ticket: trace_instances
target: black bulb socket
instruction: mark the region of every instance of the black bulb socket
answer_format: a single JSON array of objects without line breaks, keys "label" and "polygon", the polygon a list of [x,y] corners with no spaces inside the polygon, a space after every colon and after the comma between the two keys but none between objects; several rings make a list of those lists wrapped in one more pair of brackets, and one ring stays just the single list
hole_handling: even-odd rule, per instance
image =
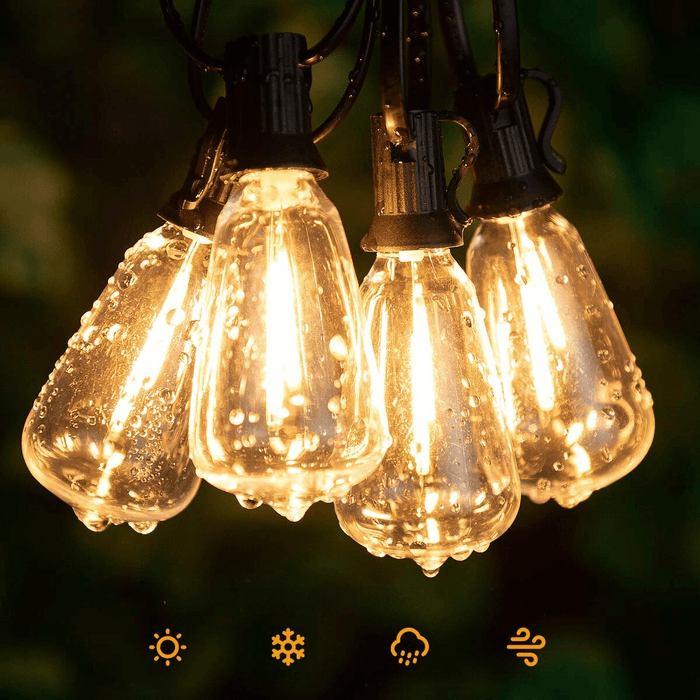
[{"label": "black bulb socket", "polygon": [[241,37],[228,43],[225,50],[224,73],[228,118],[228,167],[235,173],[273,168],[288,168],[311,171],[318,180],[326,177],[329,173],[313,141],[311,122],[311,103],[310,98],[311,68],[302,64],[302,57],[306,49],[306,37],[293,33],[271,33]]},{"label": "black bulb socket", "polygon": [[410,125],[416,140],[408,148],[398,149],[388,139],[383,115],[374,115],[371,119],[375,213],[368,233],[360,242],[365,251],[399,250],[414,250],[432,248],[449,248],[463,245],[463,240],[460,231],[451,217],[447,206],[440,122],[436,113],[424,110],[415,110],[408,113]]}]

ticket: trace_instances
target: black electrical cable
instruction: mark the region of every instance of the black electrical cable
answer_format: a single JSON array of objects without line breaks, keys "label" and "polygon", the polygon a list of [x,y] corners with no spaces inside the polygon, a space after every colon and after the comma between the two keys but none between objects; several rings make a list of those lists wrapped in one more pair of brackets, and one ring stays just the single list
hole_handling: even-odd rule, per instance
[{"label": "black electrical cable", "polygon": [[333,52],[346,36],[353,25],[365,0],[346,0],[346,6],[329,31],[320,41],[306,51],[302,60],[303,65],[310,66],[323,60]]},{"label": "black electrical cable", "polygon": [[166,25],[188,56],[198,64],[202,69],[211,71],[222,72],[224,65],[223,60],[209,55],[199,47],[196,43],[188,34],[178,13],[173,5],[172,0],[160,0],[161,8]]},{"label": "black electrical cable", "polygon": [[379,22],[379,0],[367,0],[364,19],[362,36],[354,67],[349,74],[349,84],[335,109],[331,114],[313,133],[313,139],[316,144],[326,138],[341,122],[354,104],[366,77],[370,62]]},{"label": "black electrical cable", "polygon": [[[201,69],[195,60],[188,56],[188,81],[192,97],[199,112],[208,120],[212,117],[213,111],[207,100],[203,90],[202,77]],[[211,0],[195,0],[190,35],[195,44],[201,47],[204,37],[205,30],[211,4]]]},{"label": "black electrical cable", "polygon": [[439,0],[438,8],[442,32],[445,42],[448,55],[453,68],[460,81],[467,77],[476,77],[477,72],[467,32],[460,0]]},{"label": "black electrical cable", "polygon": [[496,98],[495,109],[499,110],[513,103],[520,89],[520,49],[516,0],[493,0],[494,31],[496,39]]},{"label": "black electrical cable", "polygon": [[408,118],[405,95],[404,35],[404,22],[405,4],[404,0],[383,0],[382,7],[381,34],[381,83],[382,109],[388,138],[393,145],[406,154],[415,140]]},{"label": "black electrical cable", "polygon": [[408,66],[407,71],[408,77],[407,94],[409,110],[428,110],[430,106],[431,91],[432,83],[431,79],[432,67],[432,39],[431,6],[430,2],[426,0],[408,0],[408,16],[406,41],[408,46]]}]

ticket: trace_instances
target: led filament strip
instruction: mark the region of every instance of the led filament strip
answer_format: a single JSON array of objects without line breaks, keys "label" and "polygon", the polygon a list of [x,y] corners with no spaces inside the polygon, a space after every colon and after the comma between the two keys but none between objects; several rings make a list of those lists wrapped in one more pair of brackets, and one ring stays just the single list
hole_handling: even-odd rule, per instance
[{"label": "led filament strip", "polygon": [[[197,1],[190,34],[168,0],[161,0],[166,22],[188,54],[193,97],[209,121],[183,186],[160,212],[166,223],[131,247],[70,342],[29,413],[22,439],[24,457],[35,479],[71,506],[85,526],[96,531],[125,522],[142,534],[186,508],[203,480],[234,495],[246,509],[265,503],[294,522],[316,501],[334,502],[341,528],[374,555],[412,559],[431,577],[449,557],[460,560],[485,549],[513,523],[523,492],[537,504],[552,499],[569,508],[631,471],[649,450],[654,430],[653,405],[605,291],[575,228],[550,206],[562,193],[549,170],[562,174],[566,165],[549,145],[562,100],[557,85],[541,71],[521,71],[515,0],[494,0],[497,55],[496,74],[479,77],[474,67],[458,0],[439,2],[444,43],[458,79],[453,113],[430,111],[430,3],[391,0],[350,1],[328,34],[310,50],[301,35],[284,33],[243,37],[227,44],[224,60],[209,56],[200,45],[209,3]],[[328,174],[315,143],[330,134],[352,106],[366,76],[380,22],[382,112],[371,119],[376,214],[362,247],[378,254],[360,289],[338,212],[316,182]],[[335,111],[314,133],[311,128],[309,92],[312,68],[342,41],[364,5],[364,29],[350,83]],[[449,186],[444,179],[441,121],[457,122],[465,133],[465,156]],[[549,93],[551,107],[536,139],[521,85],[527,77],[541,81]],[[221,72],[227,95],[211,110],[201,91],[200,69]],[[471,218],[480,220],[468,251],[466,275],[451,256]],[[454,192],[470,170],[475,182],[467,212],[461,211]]]}]

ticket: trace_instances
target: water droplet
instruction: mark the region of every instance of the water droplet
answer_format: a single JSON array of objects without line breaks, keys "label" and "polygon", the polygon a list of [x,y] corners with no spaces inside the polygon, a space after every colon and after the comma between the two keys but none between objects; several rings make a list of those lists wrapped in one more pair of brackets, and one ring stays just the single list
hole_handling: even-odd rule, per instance
[{"label": "water droplet", "polygon": [[334,358],[339,361],[343,361],[347,359],[348,355],[348,349],[345,340],[340,335],[336,335],[329,341],[329,351]]},{"label": "water droplet", "polygon": [[234,425],[238,425],[242,424],[245,418],[245,414],[240,408],[232,410],[229,414],[229,421]]},{"label": "water droplet", "polygon": [[537,486],[538,490],[540,490],[545,491],[550,489],[551,485],[551,484],[550,480],[543,478],[542,478],[537,481]]},{"label": "water droplet", "polygon": [[125,289],[133,285],[137,280],[137,276],[132,272],[126,269],[117,281],[117,286],[122,289]]},{"label": "water droplet", "polygon": [[440,569],[439,567],[435,569],[430,569],[422,568],[422,571],[425,576],[429,578],[434,578],[439,573]]},{"label": "water droplet", "polygon": [[185,313],[182,309],[176,308],[168,311],[165,316],[165,319],[168,324],[172,326],[177,326],[181,324],[185,319]]},{"label": "water droplet", "polygon": [[73,508],[75,514],[82,523],[90,530],[94,532],[103,532],[110,524],[110,520],[102,516],[98,513],[94,511],[88,511],[76,508]]},{"label": "water droplet", "polygon": [[191,361],[191,357],[185,352],[181,352],[179,356],[179,360],[181,364],[189,365]]},{"label": "water droplet", "polygon": [[527,285],[529,280],[528,280],[527,276],[521,273],[518,273],[515,277],[514,279],[515,283],[521,286]]},{"label": "water droplet", "polygon": [[462,319],[467,326],[468,328],[472,328],[474,324],[474,320],[473,316],[470,311],[464,311],[462,314]]},{"label": "water droplet", "polygon": [[340,401],[340,397],[334,395],[328,402],[328,408],[330,412],[335,414],[339,413],[341,408]]},{"label": "water droplet", "polygon": [[556,283],[561,284],[568,284],[569,279],[567,275],[565,273],[564,275],[560,275],[555,278]]},{"label": "water droplet", "polygon": [[552,466],[553,466],[554,471],[558,472],[562,471],[563,467],[563,464],[560,462],[554,462]]},{"label": "water droplet", "polygon": [[144,521],[142,522],[128,522],[129,526],[136,532],[140,534],[148,534],[152,532],[159,525],[158,521]]},{"label": "water droplet", "polygon": [[603,447],[601,450],[601,455],[603,459],[604,462],[609,463],[612,461],[612,455],[610,451],[607,447]]},{"label": "water droplet", "polygon": [[576,270],[579,275],[583,278],[587,278],[588,274],[588,272],[586,266],[581,264],[576,267]]},{"label": "water droplet", "polygon": [[166,247],[166,253],[169,258],[174,261],[181,261],[186,255],[188,245],[185,241],[175,240],[168,243]]},{"label": "water droplet", "polygon": [[605,418],[609,421],[614,421],[615,417],[615,409],[610,406],[606,406],[601,409],[601,412]]},{"label": "water droplet", "polygon": [[622,397],[622,392],[619,390],[614,390],[612,393],[612,399],[615,400],[620,400]]},{"label": "water droplet", "polygon": [[512,323],[514,317],[513,313],[509,310],[508,310],[503,313],[503,320],[507,323]]},{"label": "water droplet", "polygon": [[255,412],[251,412],[248,414],[248,418],[249,422],[253,424],[258,422],[260,419],[260,415]]},{"label": "water droplet", "polygon": [[469,404],[473,407],[475,408],[479,406],[481,402],[479,396],[475,395],[473,395],[469,397]]},{"label": "water droplet", "polygon": [[511,250],[513,250],[516,248],[516,244],[514,242],[510,241],[507,244],[507,248]]},{"label": "water droplet", "polygon": [[602,363],[607,363],[610,359],[610,354],[609,350],[605,349],[600,349],[597,353],[598,358],[599,358]]},{"label": "water droplet", "polygon": [[258,499],[253,498],[240,495],[236,495],[237,500],[242,507],[246,509],[251,510],[255,509],[262,505],[262,501]]}]

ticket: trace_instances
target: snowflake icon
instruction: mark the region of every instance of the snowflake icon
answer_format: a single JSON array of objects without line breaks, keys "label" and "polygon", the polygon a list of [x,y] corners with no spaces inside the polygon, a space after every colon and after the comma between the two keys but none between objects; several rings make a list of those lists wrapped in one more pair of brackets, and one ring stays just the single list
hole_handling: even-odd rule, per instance
[{"label": "snowflake icon", "polygon": [[279,645],[278,649],[272,648],[272,657],[276,659],[281,659],[283,663],[289,667],[295,660],[292,655],[296,655],[296,660],[304,658],[305,654],[303,647],[305,638],[297,634],[295,640],[292,640],[292,636],[296,633],[288,628],[283,632],[284,640],[278,635],[272,636],[272,646]]}]

